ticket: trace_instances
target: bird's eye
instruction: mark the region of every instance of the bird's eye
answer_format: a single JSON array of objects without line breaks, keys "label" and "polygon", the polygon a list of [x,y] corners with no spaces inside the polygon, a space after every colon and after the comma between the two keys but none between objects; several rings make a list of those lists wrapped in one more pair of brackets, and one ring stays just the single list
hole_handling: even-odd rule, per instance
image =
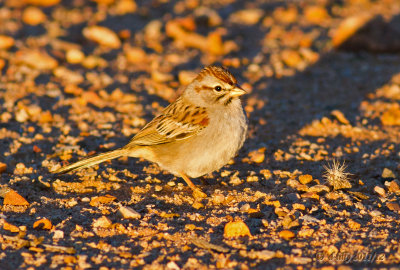
[{"label": "bird's eye", "polygon": [[214,90],[218,92],[220,92],[222,89],[222,87],[218,85],[219,86],[215,86]]}]

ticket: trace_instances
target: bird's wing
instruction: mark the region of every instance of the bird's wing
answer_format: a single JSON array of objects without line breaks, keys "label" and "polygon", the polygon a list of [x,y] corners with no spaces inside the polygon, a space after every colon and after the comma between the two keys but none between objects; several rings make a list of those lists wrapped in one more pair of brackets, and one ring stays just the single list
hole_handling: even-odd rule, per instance
[{"label": "bird's wing", "polygon": [[209,121],[206,109],[201,107],[195,106],[186,102],[185,103],[181,97],[164,109],[163,113],[155,118],[150,122],[133,138],[129,144],[129,146],[135,145],[148,146],[169,143],[178,140],[184,140],[198,133],[208,125]]}]

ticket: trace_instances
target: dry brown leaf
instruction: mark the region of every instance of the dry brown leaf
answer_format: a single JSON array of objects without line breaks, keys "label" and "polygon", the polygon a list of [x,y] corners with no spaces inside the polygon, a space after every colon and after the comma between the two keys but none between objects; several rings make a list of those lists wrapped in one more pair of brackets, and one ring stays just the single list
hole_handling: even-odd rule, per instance
[{"label": "dry brown leaf", "polygon": [[19,232],[19,228],[16,226],[5,221],[3,223],[3,229],[11,232]]},{"label": "dry brown leaf", "polygon": [[11,189],[5,194],[3,203],[4,205],[23,206],[29,206],[29,204],[26,200],[25,198],[24,198],[15,191]]},{"label": "dry brown leaf", "polygon": [[34,229],[51,230],[53,226],[52,225],[52,224],[50,220],[46,218],[43,218],[34,222],[33,227]]}]

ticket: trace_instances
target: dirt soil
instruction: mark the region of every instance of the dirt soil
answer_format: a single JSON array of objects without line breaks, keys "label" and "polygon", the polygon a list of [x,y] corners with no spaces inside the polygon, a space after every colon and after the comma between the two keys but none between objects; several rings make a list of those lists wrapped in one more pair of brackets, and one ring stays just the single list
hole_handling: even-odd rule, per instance
[{"label": "dirt soil", "polygon": [[[212,268],[235,269],[342,269],[398,266],[400,262],[400,181],[400,53],[400,2],[396,0],[284,1],[187,0],[183,1],[83,0],[5,0],[0,3],[0,221],[0,269],[207,269]],[[201,200],[193,198],[190,188],[180,179],[144,160],[129,158],[121,158],[81,171],[64,175],[54,175],[51,171],[89,155],[121,147],[180,93],[197,72],[209,64],[225,65],[249,93],[243,100],[249,123],[248,138],[236,158],[220,170],[193,181],[209,196]]]}]

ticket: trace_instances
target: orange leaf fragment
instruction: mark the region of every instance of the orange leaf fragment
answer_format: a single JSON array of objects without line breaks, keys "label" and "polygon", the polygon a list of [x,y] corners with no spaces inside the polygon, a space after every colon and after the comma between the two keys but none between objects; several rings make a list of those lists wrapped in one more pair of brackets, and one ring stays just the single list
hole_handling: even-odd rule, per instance
[{"label": "orange leaf fragment", "polygon": [[286,240],[289,240],[295,237],[295,235],[292,231],[286,230],[281,231],[279,233],[279,237],[280,237]]},{"label": "orange leaf fragment", "polygon": [[29,206],[29,204],[26,200],[25,198],[24,198],[15,191],[10,189],[5,195],[3,204],[5,205],[22,206]]},{"label": "orange leaf fragment", "polygon": [[52,224],[50,220],[46,218],[42,218],[42,219],[35,221],[33,225],[33,228],[37,229],[50,230],[51,230],[52,226]]},{"label": "orange leaf fragment", "polygon": [[92,206],[98,206],[100,204],[108,204],[112,202],[117,198],[108,194],[104,196],[95,197],[91,199],[90,204]]},{"label": "orange leaf fragment", "polygon": [[19,232],[19,228],[16,226],[9,223],[5,221],[4,221],[3,225],[3,229],[11,232]]},{"label": "orange leaf fragment", "polygon": [[299,180],[301,184],[305,185],[311,182],[313,179],[312,175],[306,174],[305,175],[301,175],[299,176]]},{"label": "orange leaf fragment", "polygon": [[238,220],[236,221],[232,221],[226,224],[224,230],[224,237],[228,238],[244,236],[252,236],[248,227],[242,220]]},{"label": "orange leaf fragment", "polygon": [[45,111],[43,112],[42,112],[39,119],[39,123],[48,123],[53,121],[54,120],[52,115],[50,111]]}]

